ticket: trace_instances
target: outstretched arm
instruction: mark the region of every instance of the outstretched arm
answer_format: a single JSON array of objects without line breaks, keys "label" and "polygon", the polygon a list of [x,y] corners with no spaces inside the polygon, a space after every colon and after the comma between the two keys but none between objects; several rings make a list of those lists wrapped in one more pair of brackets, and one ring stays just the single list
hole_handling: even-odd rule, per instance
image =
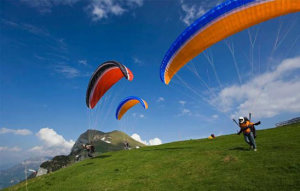
[{"label": "outstretched arm", "polygon": [[254,125],[260,125],[261,123],[261,121],[256,122],[258,123],[254,123]]}]

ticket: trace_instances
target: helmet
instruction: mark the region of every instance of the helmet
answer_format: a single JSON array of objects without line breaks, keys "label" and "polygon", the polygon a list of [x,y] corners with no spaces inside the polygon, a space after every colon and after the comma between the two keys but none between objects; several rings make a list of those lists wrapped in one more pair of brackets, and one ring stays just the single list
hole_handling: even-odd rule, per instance
[{"label": "helmet", "polygon": [[239,123],[244,123],[245,120],[244,117],[239,117]]}]

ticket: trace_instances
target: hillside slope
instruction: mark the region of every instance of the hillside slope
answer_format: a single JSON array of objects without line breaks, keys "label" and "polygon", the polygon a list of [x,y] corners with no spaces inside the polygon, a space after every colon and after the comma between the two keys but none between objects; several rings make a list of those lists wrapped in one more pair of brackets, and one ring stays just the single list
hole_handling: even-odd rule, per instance
[{"label": "hillside slope", "polygon": [[[68,166],[76,162],[89,158],[86,150],[82,148],[82,144],[93,144],[95,147],[95,156],[106,152],[113,151],[124,150],[124,141],[128,142],[131,148],[141,147],[145,146],[145,145],[135,140],[123,132],[117,130],[110,132],[106,133],[96,130],[88,130],[80,135],[73,146],[69,155],[62,155],[56,156],[50,160],[44,162],[40,166],[48,172],[53,172],[60,169]],[[76,160],[76,155],[79,156]]]},{"label": "hillside slope", "polygon": [[[258,131],[258,136],[257,140],[258,152],[249,151],[247,145],[245,144],[242,136],[233,135],[221,136],[213,140],[204,139],[170,143],[158,146],[148,147],[127,151],[110,152],[101,155],[93,159],[86,160],[75,164],[67,168],[61,169],[57,171],[28,181],[28,190],[101,190],[189,190],[300,190],[300,123],[296,124],[272,129]],[[25,183],[21,183],[5,190],[25,190]]]},{"label": "hillside slope", "polygon": [[110,132],[106,133],[96,130],[87,130],[87,131],[80,135],[78,139],[76,141],[71,151],[71,154],[76,154],[81,153],[82,149],[82,144],[91,144],[91,143],[95,146],[96,150],[96,152],[101,153],[107,152],[110,151],[123,150],[124,148],[124,141],[127,141],[131,147],[135,148],[136,146],[141,147],[145,146],[145,145],[135,140],[129,136],[125,133],[117,130]]}]

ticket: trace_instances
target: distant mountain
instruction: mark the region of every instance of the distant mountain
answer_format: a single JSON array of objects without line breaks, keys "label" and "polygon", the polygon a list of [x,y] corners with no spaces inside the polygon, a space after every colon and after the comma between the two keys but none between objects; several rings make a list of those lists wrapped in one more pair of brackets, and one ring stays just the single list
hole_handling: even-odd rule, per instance
[{"label": "distant mountain", "polygon": [[[4,170],[0,170],[0,189],[16,184],[24,180],[25,180],[25,172],[24,174],[25,166],[28,169],[38,170],[40,165],[45,161],[49,160],[51,158],[49,157],[37,157],[39,158],[34,158],[28,159],[14,166]],[[31,173],[32,172],[28,172],[28,177]]]},{"label": "distant mountain", "polygon": [[41,164],[37,176],[42,175],[46,173],[52,172],[76,162],[88,158],[87,154],[88,154],[86,150],[81,146],[84,144],[91,144],[95,146],[95,151],[94,155],[98,155],[105,152],[123,150],[125,145],[124,144],[125,141],[129,143],[130,148],[137,148],[144,147],[145,145],[135,140],[129,136],[125,133],[120,131],[114,131],[106,133],[96,130],[88,130],[80,135],[71,150],[70,154],[66,156],[62,155],[54,157],[53,159],[45,162]]},{"label": "distant mountain", "polygon": [[100,131],[94,130],[87,130],[86,132],[80,135],[80,136],[75,143],[72,149],[71,150],[71,154],[79,154],[83,151],[84,151],[82,148],[82,144],[92,144],[96,147],[96,152],[101,153],[112,151],[120,150],[124,149],[124,141],[128,142],[131,148],[141,147],[145,146],[145,145],[135,140],[129,136],[125,133],[117,130],[111,132],[105,133]]}]

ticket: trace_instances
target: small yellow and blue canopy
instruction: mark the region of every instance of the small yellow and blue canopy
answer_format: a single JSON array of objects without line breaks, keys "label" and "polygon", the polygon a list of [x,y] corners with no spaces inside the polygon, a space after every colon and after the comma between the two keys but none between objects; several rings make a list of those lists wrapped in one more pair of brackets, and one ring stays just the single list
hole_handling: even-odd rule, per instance
[{"label": "small yellow and blue canopy", "polygon": [[116,119],[119,120],[120,120],[125,113],[131,108],[137,104],[139,103],[145,108],[143,109],[148,109],[148,105],[146,101],[138,97],[134,96],[130,96],[124,99],[124,100],[120,102],[119,106],[117,107],[116,114]]}]

